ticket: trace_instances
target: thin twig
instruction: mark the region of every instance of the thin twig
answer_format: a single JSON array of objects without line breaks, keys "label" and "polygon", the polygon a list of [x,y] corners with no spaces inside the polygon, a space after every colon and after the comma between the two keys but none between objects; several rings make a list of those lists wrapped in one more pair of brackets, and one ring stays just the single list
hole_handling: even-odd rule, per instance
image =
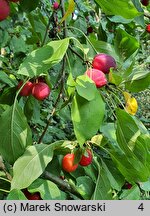
[{"label": "thin twig", "polygon": [[84,62],[85,62],[84,58],[78,53],[70,46],[69,45],[69,49],[77,56]]},{"label": "thin twig", "polygon": [[[60,73],[58,76],[58,78],[55,86],[54,87],[55,90],[60,84],[63,84],[63,81],[65,77],[65,74],[64,73]],[[66,26],[67,28],[66,21],[67,20],[64,20],[63,23],[63,38],[66,38],[67,36],[67,29]],[[65,11],[64,0],[60,0],[61,9],[62,17],[64,17],[65,13]],[[66,63],[66,56],[65,54],[63,61],[63,66],[61,67],[64,67],[64,63]]]},{"label": "thin twig", "polygon": [[10,183],[11,181],[5,178],[1,177],[0,178],[2,180]]},{"label": "thin twig", "polygon": [[47,23],[45,34],[43,40],[41,44],[41,48],[45,43],[46,39],[49,27],[54,15],[54,13],[51,13],[53,14],[49,17],[48,24]]},{"label": "thin twig", "polygon": [[90,68],[92,65],[93,64],[89,61],[87,60],[83,60],[85,59],[78,53],[70,46],[69,47],[69,48],[72,52],[73,53],[80,58],[83,62],[84,63],[88,65]]},{"label": "thin twig", "polygon": [[10,191],[3,189],[0,188],[0,190],[1,192],[10,193]]},{"label": "thin twig", "polygon": [[[61,7],[62,17],[64,17],[65,13],[65,11],[64,0],[60,0]],[[65,21],[64,19],[63,24],[64,38],[68,37],[67,36],[67,28],[65,27],[67,27],[66,23],[66,19]]]}]

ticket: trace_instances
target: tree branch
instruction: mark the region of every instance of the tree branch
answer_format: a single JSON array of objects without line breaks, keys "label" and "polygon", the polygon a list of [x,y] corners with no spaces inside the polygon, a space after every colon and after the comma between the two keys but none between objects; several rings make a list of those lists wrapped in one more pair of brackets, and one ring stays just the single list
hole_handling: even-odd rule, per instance
[{"label": "tree branch", "polygon": [[79,192],[73,187],[68,183],[60,178],[46,171],[45,171],[42,176],[43,177],[45,177],[43,178],[51,181],[58,185],[61,190],[65,192],[67,192],[67,191],[72,194],[76,196],[82,200],[83,200],[83,198]]},{"label": "tree branch", "polygon": [[[57,98],[54,105],[53,109],[49,118],[46,126],[42,134],[39,139],[38,143],[39,145],[42,141],[45,134],[46,133],[49,126],[51,122],[52,117],[55,115],[56,111],[60,98],[61,98],[64,87],[65,71],[66,55],[65,55],[63,59],[62,68],[60,75],[60,79],[59,83],[61,84],[60,86],[60,90]],[[62,13],[62,17],[63,17],[65,13],[64,4],[64,0],[59,1],[61,2]],[[64,33],[63,37],[66,38],[67,36],[66,25],[66,21],[64,21],[63,24],[64,29]]]},{"label": "tree branch", "polygon": [[78,53],[70,46],[69,47],[69,48],[72,52],[73,53],[77,56],[84,62],[85,62],[84,58]]},{"label": "tree branch", "polygon": [[53,107],[51,114],[49,118],[46,126],[42,134],[39,139],[38,144],[39,144],[41,143],[44,136],[47,131],[48,128],[51,122],[52,118],[55,114],[57,110],[57,108],[60,98],[61,98],[64,87],[65,70],[66,57],[64,57],[62,67],[61,73],[62,75],[60,82],[61,86],[60,84],[60,90],[56,100]]}]

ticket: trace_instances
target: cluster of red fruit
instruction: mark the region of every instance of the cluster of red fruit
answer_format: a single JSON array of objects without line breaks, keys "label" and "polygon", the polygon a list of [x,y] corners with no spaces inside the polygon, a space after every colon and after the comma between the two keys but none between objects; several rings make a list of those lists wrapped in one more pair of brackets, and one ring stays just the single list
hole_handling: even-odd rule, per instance
[{"label": "cluster of red fruit", "polygon": [[80,164],[82,166],[87,166],[91,164],[92,163],[92,159],[93,159],[92,153],[90,149],[87,149],[85,152],[85,154],[83,154],[79,162],[79,164],[78,163],[76,164],[74,163],[75,159],[75,154],[73,153],[66,154],[63,158],[62,162],[62,166],[63,170],[65,170],[67,172],[72,172],[76,170],[78,166]]},{"label": "cluster of red fruit", "polygon": [[107,79],[105,74],[108,74],[110,72],[110,68],[116,68],[116,63],[115,59],[111,56],[104,53],[100,53],[95,56],[92,62],[92,67],[94,68],[88,69],[85,73],[85,75],[89,76],[95,83],[96,87],[99,88],[100,88],[107,84]]},{"label": "cluster of red fruit", "polygon": [[[32,81],[28,81],[23,87],[20,92],[20,95],[23,96],[28,96],[32,94],[37,100],[43,100],[50,94],[50,90],[49,86],[45,83],[40,81],[41,82],[35,83],[30,82]],[[24,82],[20,81],[17,87],[19,90],[23,84],[23,83]]]},{"label": "cluster of red fruit", "polygon": [[10,12],[10,7],[9,2],[15,2],[15,3],[21,0],[0,0],[0,21],[4,20],[9,16]]}]

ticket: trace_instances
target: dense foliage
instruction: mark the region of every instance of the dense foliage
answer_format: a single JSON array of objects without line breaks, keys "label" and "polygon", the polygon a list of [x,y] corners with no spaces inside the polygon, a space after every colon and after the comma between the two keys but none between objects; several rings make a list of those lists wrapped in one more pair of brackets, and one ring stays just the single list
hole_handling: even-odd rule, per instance
[{"label": "dense foliage", "polygon": [[[149,30],[150,8],[148,1],[132,0],[61,0],[56,2],[52,0],[38,1],[25,0],[15,1],[0,0],[0,46],[1,50],[0,61],[0,199],[16,200],[21,199],[41,199],[45,200],[86,199],[100,200],[131,199],[150,199],[149,193],[150,189],[150,143],[148,114],[143,116],[141,109],[148,102],[150,78],[149,66],[150,60],[149,56],[150,38]],[[143,104],[140,95],[146,91]]]}]

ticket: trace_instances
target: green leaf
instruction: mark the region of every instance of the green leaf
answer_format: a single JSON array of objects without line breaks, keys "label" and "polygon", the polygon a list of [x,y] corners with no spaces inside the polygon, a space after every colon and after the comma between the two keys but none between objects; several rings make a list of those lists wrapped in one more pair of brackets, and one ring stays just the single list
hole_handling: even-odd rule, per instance
[{"label": "green leaf", "polygon": [[97,180],[97,177],[98,173],[94,163],[90,164],[90,165],[85,167],[84,169],[85,171],[85,175],[90,177],[95,184]]},{"label": "green leaf", "polygon": [[[84,17],[80,17],[80,19],[76,19],[74,23],[74,27],[81,30],[82,32],[86,34],[87,30],[87,25],[86,18]],[[77,32],[76,33],[76,37],[80,38],[84,35],[79,31]],[[72,36],[74,36],[73,34]]]},{"label": "green leaf", "polygon": [[5,104],[0,104],[0,117],[4,111],[9,108],[9,105]]},{"label": "green leaf", "polygon": [[134,18],[135,22],[139,25],[141,25],[144,29],[145,26],[144,13],[143,14],[144,11],[142,7],[141,1],[133,0],[132,1],[133,3],[139,12],[142,12],[142,15]]},{"label": "green leaf", "polygon": [[62,145],[63,141],[58,141],[49,145],[43,144],[37,144],[33,146],[28,147],[24,154],[16,161],[13,167],[13,173],[14,175],[11,184],[11,188],[14,189],[14,188],[21,189],[26,188],[42,174],[48,164],[52,159],[54,150],[59,146]]},{"label": "green leaf", "polygon": [[[8,32],[7,32],[5,28],[5,30],[3,29],[1,30],[0,31],[0,45],[1,47],[5,47],[7,44],[10,38],[10,36]],[[3,21],[3,23],[4,23],[4,22]]]},{"label": "green leaf", "polygon": [[97,161],[98,172],[98,176],[96,184],[95,191],[94,191],[92,199],[95,200],[112,200],[112,193],[111,186],[106,173],[105,169],[102,167],[100,167],[100,165]]},{"label": "green leaf", "polygon": [[126,89],[127,89],[132,92],[138,92],[142,91],[146,89],[150,86],[150,73],[149,71],[145,71],[141,70],[143,71],[136,71],[135,73],[131,74],[131,76],[125,83]]},{"label": "green leaf", "polygon": [[122,74],[110,71],[109,76],[109,82],[116,85],[117,87],[122,81]]},{"label": "green leaf", "polygon": [[[147,175],[149,173],[150,175],[150,135],[145,134],[141,134],[143,135],[140,135],[137,139],[135,143],[135,146],[133,150],[134,153],[138,158],[148,169]],[[142,151],[142,155],[141,153]]]},{"label": "green leaf", "polygon": [[[4,65],[8,65],[9,63],[8,59],[4,56],[0,56],[0,64],[2,64],[2,62],[6,64]],[[0,70],[0,72],[1,72],[1,71]]]},{"label": "green leaf", "polygon": [[14,53],[21,52],[25,53],[27,50],[27,46],[23,38],[21,37],[17,38],[19,37],[14,36],[13,37],[10,42],[10,46],[11,50],[13,50]]},{"label": "green leaf", "polygon": [[108,160],[102,160],[102,165],[106,172],[108,178],[110,182],[112,188],[116,190],[120,191],[124,183],[124,178],[118,170],[113,162],[114,161]]},{"label": "green leaf", "polygon": [[117,34],[116,32],[115,43],[115,49],[117,53],[120,57],[121,59],[125,60],[129,58],[133,53],[135,53],[140,46],[140,45],[137,39],[133,36],[132,36],[129,34],[124,30],[120,28],[119,28],[116,30]]},{"label": "green leaf", "polygon": [[32,135],[26,119],[22,110],[18,103],[19,102],[16,102],[4,112],[3,113],[0,118],[0,123],[1,121],[0,128],[0,135],[1,139],[0,146],[0,152],[4,159],[10,163],[12,164],[24,153],[25,149],[27,146],[32,144]]},{"label": "green leaf", "polygon": [[119,147],[123,150],[122,151],[118,149],[116,152],[113,145],[112,146],[112,150],[110,152],[110,154],[117,167],[125,178],[130,182],[132,182],[147,181],[150,175],[150,165],[149,167],[150,161],[150,154],[148,150],[150,148],[148,144],[149,142],[150,144],[150,139],[148,135],[146,134],[141,134],[141,132],[134,120],[129,114],[122,110],[117,109],[116,113],[117,117],[117,124],[116,135]]},{"label": "green leaf", "polygon": [[135,142],[137,138],[140,134],[140,131],[134,120],[131,115],[129,115],[126,111],[119,109],[116,110],[117,122],[117,127],[116,134],[118,143],[122,150],[127,154],[131,155],[131,150],[130,152],[129,148],[132,150],[134,148]]},{"label": "green leaf", "polygon": [[140,190],[138,186],[136,185],[134,185],[131,189],[125,190],[123,191],[119,198],[122,200],[140,200]]},{"label": "green leaf", "polygon": [[125,154],[118,151],[110,151],[110,155],[112,159],[116,165],[116,166],[121,173],[125,178],[127,181],[132,182],[142,182],[147,181],[150,175],[150,171],[148,167],[140,161],[138,157],[136,157],[136,155],[132,153],[132,155],[130,157]]},{"label": "green leaf", "polygon": [[127,24],[133,21],[131,20],[133,19],[127,19],[121,16],[117,15],[115,16],[107,18],[112,22],[116,23],[120,23]]},{"label": "green leaf", "polygon": [[[65,141],[64,143],[58,151],[58,148],[55,152],[55,154],[58,154],[58,156],[54,155],[53,159],[51,161],[46,168],[46,172],[47,171],[56,176],[61,176],[61,168],[59,158],[60,154],[63,155],[64,153],[64,155],[68,153],[70,151],[67,151],[67,147],[65,145]],[[64,152],[62,151],[65,151],[66,150],[65,154]]]},{"label": "green leaf", "polygon": [[32,120],[31,119],[33,115],[35,105],[36,106],[35,102],[36,104],[35,99],[31,94],[27,99],[27,100],[24,107],[24,113],[28,120]]},{"label": "green leaf", "polygon": [[108,140],[114,145],[117,145],[116,133],[115,124],[113,123],[105,123],[101,126],[100,130],[105,137],[109,139]]},{"label": "green leaf", "polygon": [[47,24],[46,20],[45,19],[41,13],[43,11],[38,11],[38,10],[34,13],[28,13],[27,15],[28,21],[29,21],[32,28],[32,30],[30,30],[32,34],[27,40],[26,42],[30,44],[32,44],[39,43],[39,42],[43,43],[44,40],[45,40],[45,45],[46,44],[48,40],[48,36],[44,39],[44,38],[45,36],[45,32]]},{"label": "green leaf", "polygon": [[31,52],[20,66],[19,69],[18,74],[22,74],[23,75],[28,76],[31,78],[35,76],[39,76],[41,74],[46,73],[46,71],[54,65],[60,62],[65,54],[69,44],[69,38],[67,38],[65,39],[56,41],[52,41],[50,42],[46,45]]},{"label": "green leaf", "polygon": [[108,15],[119,15],[127,19],[133,19],[135,17],[139,16],[141,13],[137,11],[137,10],[134,6],[132,2],[129,0],[114,0],[108,1],[110,0],[106,0],[100,1],[102,0],[96,0],[96,1],[100,6],[104,12],[105,13]]},{"label": "green leaf", "polygon": [[15,102],[14,101],[16,94],[16,87],[7,87],[9,88],[5,88],[0,96],[0,104],[6,104],[11,105]]},{"label": "green leaf", "polygon": [[7,84],[11,87],[14,87],[14,83],[5,72],[1,71],[0,72],[0,81]]},{"label": "green leaf", "polygon": [[149,131],[148,130],[145,126],[140,120],[137,115],[137,118],[136,116],[132,116],[132,117],[134,120],[134,121],[138,127],[140,131],[142,134],[146,134],[149,135]]},{"label": "green leaf", "polygon": [[86,100],[77,94],[76,95],[73,100],[73,101],[71,109],[71,115],[73,123],[74,129],[75,134],[79,143],[82,145],[86,141],[94,136],[100,127],[102,123],[105,111],[105,105],[98,91],[97,91],[93,100],[89,101]]},{"label": "green leaf", "polygon": [[83,65],[82,61],[79,61],[78,57],[74,55],[73,56],[70,50],[68,50],[69,59],[71,67],[71,72],[68,78],[69,80],[67,81],[71,81],[73,83],[75,82],[73,78],[77,78],[75,77],[82,75],[85,71],[85,65]]},{"label": "green leaf", "polygon": [[72,95],[74,95],[76,82],[75,82],[71,73],[70,72],[67,80],[67,90],[69,97]]},{"label": "green leaf", "polygon": [[41,0],[36,0],[32,1],[28,0],[21,0],[20,3],[21,9],[26,12],[30,12],[35,9],[38,5],[40,1]]},{"label": "green leaf", "polygon": [[33,182],[28,188],[28,191],[31,193],[39,192],[40,194],[42,199],[45,200],[61,200],[62,198],[62,193],[59,189],[56,184],[48,180],[43,179],[39,179],[39,178]]},{"label": "green leaf", "polygon": [[76,186],[77,190],[85,200],[90,200],[91,197],[93,193],[95,185],[89,176],[80,176],[82,177],[78,177],[76,180],[77,182]]},{"label": "green leaf", "polygon": [[104,138],[102,134],[97,134],[99,135],[96,135],[91,138],[91,142],[96,145],[99,146],[106,144],[107,142]]},{"label": "green leaf", "polygon": [[130,157],[118,151],[119,152],[110,151],[110,155],[112,159],[116,165],[116,166],[121,173],[125,178],[128,181],[132,183],[141,181],[142,182],[147,181],[149,176],[149,172],[148,168],[143,165],[145,164],[143,164],[137,159],[133,153],[131,157]]},{"label": "green leaf", "polygon": [[79,95],[89,101],[93,100],[95,97],[95,95],[97,91],[97,89],[94,83],[89,77],[85,75],[80,75],[82,76],[78,76],[76,80],[77,86],[76,84],[76,89]]},{"label": "green leaf", "polygon": [[13,191],[12,189],[7,197],[7,200],[27,200],[26,196],[24,194],[21,190],[17,189],[13,189]]},{"label": "green leaf", "polygon": [[149,180],[146,182],[140,182],[140,188],[145,191],[150,191],[150,177]]}]

